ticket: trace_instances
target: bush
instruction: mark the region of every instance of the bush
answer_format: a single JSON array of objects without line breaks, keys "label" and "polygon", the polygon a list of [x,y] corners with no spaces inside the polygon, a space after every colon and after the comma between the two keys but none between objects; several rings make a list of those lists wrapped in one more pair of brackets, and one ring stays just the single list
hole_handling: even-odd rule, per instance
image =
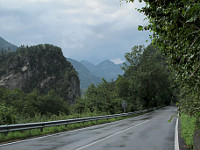
[{"label": "bush", "polygon": [[13,124],[16,122],[16,118],[14,109],[12,107],[8,107],[2,104],[0,104],[0,125]]}]

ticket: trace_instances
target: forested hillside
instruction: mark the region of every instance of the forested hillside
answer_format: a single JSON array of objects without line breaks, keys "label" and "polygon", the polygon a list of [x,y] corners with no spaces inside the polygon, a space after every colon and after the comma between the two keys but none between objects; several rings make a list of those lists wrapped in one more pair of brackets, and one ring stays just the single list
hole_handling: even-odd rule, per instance
[{"label": "forested hillside", "polygon": [[46,93],[51,90],[55,90],[56,93],[67,100],[74,101],[74,98],[80,94],[79,79],[77,73],[74,69],[72,65],[65,59],[60,48],[52,45],[44,44],[46,45],[40,45],[28,47],[22,46],[15,52],[7,52],[6,54],[0,55],[0,66],[1,64],[0,73],[0,85],[7,88],[12,89],[19,88],[23,90],[23,91],[27,93],[32,91],[36,88],[42,93]]},{"label": "forested hillside", "polygon": [[57,114],[60,112],[68,113],[69,109],[69,104],[75,103],[75,98],[80,96],[80,82],[77,73],[73,67],[66,59],[63,55],[60,48],[49,44],[32,46],[28,47],[22,46],[15,52],[6,51],[0,54],[0,95],[1,109],[6,108],[12,107],[19,113],[27,114],[32,116],[36,113],[46,114],[48,113]]}]

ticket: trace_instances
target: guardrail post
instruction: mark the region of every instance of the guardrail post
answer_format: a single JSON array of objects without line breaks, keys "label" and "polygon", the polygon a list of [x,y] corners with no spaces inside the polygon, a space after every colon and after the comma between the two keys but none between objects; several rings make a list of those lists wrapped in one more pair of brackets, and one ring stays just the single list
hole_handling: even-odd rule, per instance
[{"label": "guardrail post", "polygon": [[98,122],[98,117],[96,117],[96,122]]},{"label": "guardrail post", "polygon": [[22,133],[24,133],[24,130],[19,131]]},{"label": "guardrail post", "polygon": [[40,130],[40,132],[43,132],[43,127],[41,127]]},{"label": "guardrail post", "polygon": [[8,135],[8,132],[5,132],[3,133],[5,137],[6,136]]}]

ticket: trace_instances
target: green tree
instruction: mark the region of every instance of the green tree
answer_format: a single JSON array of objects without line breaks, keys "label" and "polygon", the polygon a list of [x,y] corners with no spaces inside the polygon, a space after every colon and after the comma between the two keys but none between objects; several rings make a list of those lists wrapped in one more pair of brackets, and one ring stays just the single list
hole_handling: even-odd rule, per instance
[{"label": "green tree", "polygon": [[[153,33],[152,37],[155,45],[159,47],[160,50],[164,52],[168,59],[169,63],[171,67],[176,73],[176,78],[181,87],[182,92],[182,99],[180,99],[180,105],[183,111],[194,115],[199,114],[200,106],[199,95],[200,97],[200,78],[199,80],[200,73],[199,69],[200,69],[200,39],[200,4],[199,0],[181,0],[167,1],[159,0],[155,1],[147,0],[143,0],[146,4],[146,6],[138,10],[145,14],[149,20],[149,25],[143,27],[139,26],[138,30],[151,30]],[[192,94],[194,99],[189,101],[188,97]],[[135,0],[125,0],[128,2],[132,2]]]},{"label": "green tree", "polygon": [[113,82],[107,82],[104,78],[101,83],[96,86],[93,84],[90,86],[88,88],[84,96],[84,98],[79,99],[73,107],[73,111],[79,113],[85,112],[98,113],[102,113],[111,114],[118,113],[122,112],[122,108],[121,103],[122,103],[122,99],[118,97],[115,91],[115,83]]},{"label": "green tree", "polygon": [[[167,105],[171,102],[171,98],[173,94],[173,89],[172,91],[171,85],[173,82],[170,77],[172,73],[168,71],[166,65],[165,60],[161,53],[157,49],[152,47],[152,45],[150,45],[146,48],[145,48],[142,54],[141,53],[140,47],[134,47],[130,53],[129,53],[125,55],[129,57],[128,58],[127,60],[129,64],[130,65],[126,64],[126,68],[124,68],[125,72],[125,76],[129,81],[129,91],[128,89],[130,95],[129,97],[129,101],[132,105],[132,110],[136,110],[138,109],[145,108],[154,107],[162,105]],[[137,56],[137,63],[129,63],[130,61],[134,62],[134,58],[136,58]]]},{"label": "green tree", "polygon": [[14,107],[9,107],[4,105],[4,104],[1,103],[0,106],[0,125],[13,124],[16,122],[16,114],[15,116],[16,112],[13,108]]}]

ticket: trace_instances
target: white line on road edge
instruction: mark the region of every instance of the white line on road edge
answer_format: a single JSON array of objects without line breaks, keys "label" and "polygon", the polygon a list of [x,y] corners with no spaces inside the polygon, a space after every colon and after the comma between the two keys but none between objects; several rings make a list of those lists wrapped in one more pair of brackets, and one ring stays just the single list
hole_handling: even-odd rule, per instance
[{"label": "white line on road edge", "polygon": [[179,145],[178,132],[178,126],[179,116],[177,116],[176,124],[175,129],[175,145],[174,146],[175,150],[179,150]]},{"label": "white line on road edge", "polygon": [[89,144],[84,146],[77,149],[75,150],[81,150],[95,144],[107,139],[112,137],[116,135],[126,131],[132,128],[134,128],[141,125],[146,123],[150,121],[151,120],[146,120],[148,121],[145,121],[141,123],[130,127],[115,133],[108,136],[99,140],[93,142]]}]

